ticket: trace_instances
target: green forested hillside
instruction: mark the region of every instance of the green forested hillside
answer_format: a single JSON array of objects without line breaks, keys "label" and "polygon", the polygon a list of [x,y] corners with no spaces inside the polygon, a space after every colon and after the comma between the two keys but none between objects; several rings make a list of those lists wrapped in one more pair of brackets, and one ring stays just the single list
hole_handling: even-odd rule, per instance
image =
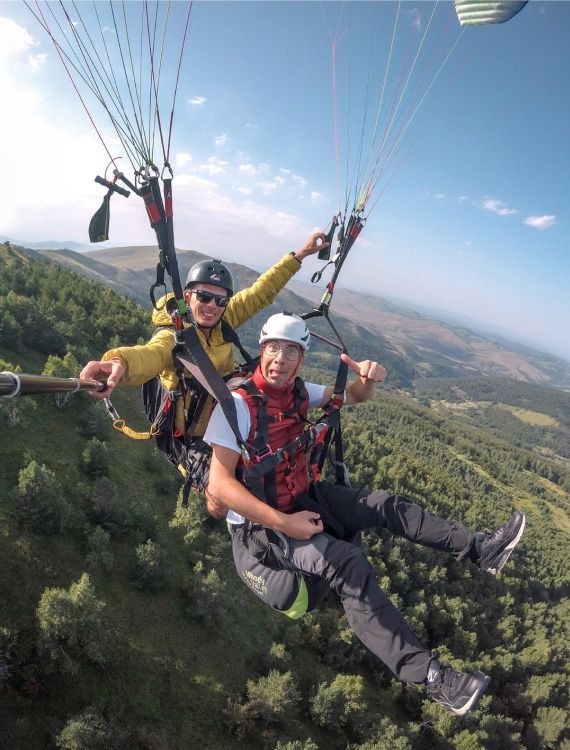
[{"label": "green forested hillside", "polygon": [[541,454],[570,460],[570,393],[563,391],[505,378],[479,377],[459,379],[429,378],[416,381],[415,390],[421,402],[452,413],[477,424],[518,447],[528,448]]},{"label": "green forested hillside", "polygon": [[[295,623],[263,607],[239,582],[233,571],[226,527],[206,517],[200,497],[193,495],[189,513],[176,501],[178,478],[150,444],[131,441],[112,431],[108,418],[88,396],[75,396],[63,403],[47,397],[0,403],[0,746],[16,750],[127,748],[174,750],[249,748],[253,750],[474,750],[569,749],[570,511],[568,462],[513,445],[478,424],[450,418],[419,405],[407,396],[383,389],[373,401],[345,411],[345,441],[354,483],[386,487],[408,495],[430,509],[480,528],[494,527],[516,507],[528,514],[527,532],[513,559],[498,578],[376,531],[363,538],[383,587],[406,615],[421,638],[457,667],[481,668],[492,676],[492,684],[478,711],[460,722],[426,699],[421,688],[400,683],[356,641],[337,602],[330,599],[321,610]],[[147,335],[148,314],[110,291],[66,271],[10,253],[0,257],[0,369],[69,368],[108,347],[115,335],[127,344]],[[136,393],[125,389],[115,399],[118,410],[139,427],[145,424]]]}]

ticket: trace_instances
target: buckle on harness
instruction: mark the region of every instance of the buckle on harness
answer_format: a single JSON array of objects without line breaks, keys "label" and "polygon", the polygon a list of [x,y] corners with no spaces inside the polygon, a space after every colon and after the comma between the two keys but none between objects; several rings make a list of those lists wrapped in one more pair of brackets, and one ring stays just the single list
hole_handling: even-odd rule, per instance
[{"label": "buckle on harness", "polygon": [[342,408],[344,402],[345,401],[341,398],[332,397],[329,401],[322,409],[325,416],[330,416],[334,413]]},{"label": "buckle on harness", "polygon": [[313,436],[314,442],[319,444],[323,442],[329,429],[328,425],[322,422],[320,422],[313,426]]},{"label": "buckle on harness", "polygon": [[254,458],[254,462],[259,462],[270,456],[274,454],[273,450],[269,444],[267,444],[261,449],[256,452]]}]

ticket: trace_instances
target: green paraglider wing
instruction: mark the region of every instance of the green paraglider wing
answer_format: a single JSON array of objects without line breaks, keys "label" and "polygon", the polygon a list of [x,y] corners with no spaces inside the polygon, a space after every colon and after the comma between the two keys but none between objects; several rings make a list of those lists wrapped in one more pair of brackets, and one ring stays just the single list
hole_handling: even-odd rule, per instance
[{"label": "green paraglider wing", "polygon": [[526,5],[528,0],[521,1],[513,0],[499,0],[488,2],[484,0],[455,0],[455,7],[457,15],[461,25],[499,24],[509,20],[521,10]]}]

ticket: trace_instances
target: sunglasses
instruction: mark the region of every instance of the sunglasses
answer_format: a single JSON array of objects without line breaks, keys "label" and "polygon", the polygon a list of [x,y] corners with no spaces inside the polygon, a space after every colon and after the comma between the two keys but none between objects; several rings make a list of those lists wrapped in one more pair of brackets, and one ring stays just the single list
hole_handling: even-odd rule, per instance
[{"label": "sunglasses", "polygon": [[263,343],[264,350],[268,356],[273,357],[277,355],[282,350],[286,359],[290,361],[298,361],[301,355],[301,351],[298,346],[294,345],[281,346],[275,342]]},{"label": "sunglasses", "polygon": [[218,307],[222,308],[226,307],[230,299],[230,296],[220,296],[212,294],[202,290],[197,290],[193,289],[189,292],[195,295],[199,303],[207,304],[213,300]]}]

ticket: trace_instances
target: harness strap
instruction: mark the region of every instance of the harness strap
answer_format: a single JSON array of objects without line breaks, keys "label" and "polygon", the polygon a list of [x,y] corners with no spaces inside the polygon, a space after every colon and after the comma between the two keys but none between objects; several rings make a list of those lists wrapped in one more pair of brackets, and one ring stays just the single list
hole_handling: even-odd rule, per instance
[{"label": "harness strap", "polygon": [[237,347],[249,370],[251,368],[255,369],[260,359],[259,354],[257,357],[253,358],[242,345],[235,329],[226,321],[222,317],[221,324],[221,330],[224,340],[231,343]]},{"label": "harness strap", "polygon": [[220,405],[240,448],[248,458],[251,447],[241,436],[238,424],[235,403],[231,393],[224,379],[219,373],[203,348],[198,337],[196,329],[192,326],[175,331],[176,343],[173,352],[173,358],[183,354],[189,356],[191,360],[201,372],[209,388],[208,389]]}]

